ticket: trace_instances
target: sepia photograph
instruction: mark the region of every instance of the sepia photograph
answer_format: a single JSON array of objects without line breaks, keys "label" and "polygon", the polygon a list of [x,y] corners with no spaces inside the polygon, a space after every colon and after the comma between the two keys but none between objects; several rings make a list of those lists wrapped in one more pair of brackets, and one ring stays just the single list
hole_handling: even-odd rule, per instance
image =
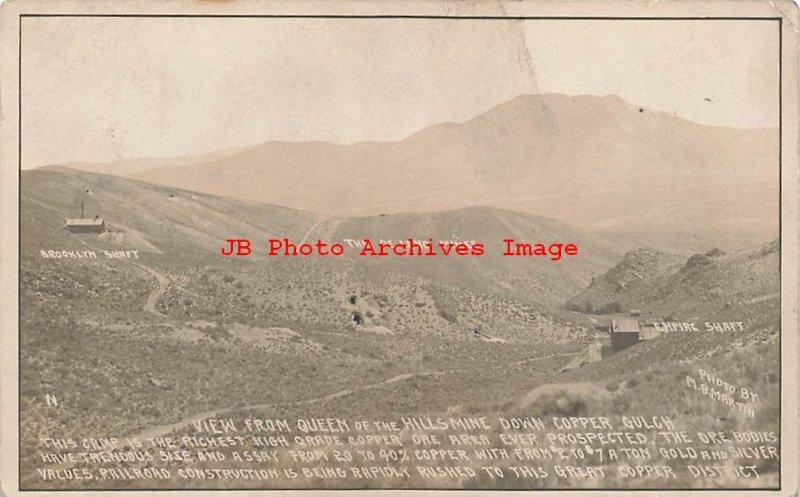
[{"label": "sepia photograph", "polygon": [[60,2],[19,0],[2,5],[3,346],[2,488],[10,495],[139,491],[332,491],[486,491],[693,492],[749,491],[754,495],[793,495],[797,490],[797,122],[797,5],[790,2],[474,2]]}]

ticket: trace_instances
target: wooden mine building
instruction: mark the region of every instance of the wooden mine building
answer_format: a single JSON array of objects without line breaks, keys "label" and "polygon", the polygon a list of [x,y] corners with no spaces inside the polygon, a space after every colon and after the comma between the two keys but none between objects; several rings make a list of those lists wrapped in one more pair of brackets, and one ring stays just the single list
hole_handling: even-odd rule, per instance
[{"label": "wooden mine building", "polygon": [[640,329],[638,320],[631,318],[620,318],[616,319],[612,319],[610,329],[611,346],[613,350],[620,350],[629,347],[638,343],[640,339]]}]

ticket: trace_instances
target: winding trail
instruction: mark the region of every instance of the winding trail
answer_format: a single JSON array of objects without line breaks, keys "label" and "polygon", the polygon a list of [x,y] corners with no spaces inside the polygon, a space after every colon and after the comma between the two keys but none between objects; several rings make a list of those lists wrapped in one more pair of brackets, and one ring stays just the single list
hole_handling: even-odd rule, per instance
[{"label": "winding trail", "polygon": [[136,263],[134,264],[152,275],[157,280],[157,287],[152,290],[148,297],[144,307],[145,311],[161,317],[162,315],[157,309],[157,305],[160,299],[166,292],[170,284],[170,280],[165,276],[157,271],[147,266]]},{"label": "winding trail", "polygon": [[[564,353],[556,353],[519,360],[511,363],[487,367],[434,371],[427,371],[399,374],[378,382],[345,389],[326,395],[295,401],[275,403],[266,403],[232,407],[213,410],[195,414],[173,423],[157,426],[136,434],[130,435],[121,440],[116,450],[123,451],[131,446],[130,441],[135,439],[142,440],[167,436],[173,432],[187,427],[205,419],[247,409],[260,409],[287,406],[308,405],[341,398],[358,392],[370,390],[416,378],[441,376],[451,374],[473,372],[477,370],[489,370],[510,368],[524,364],[540,361],[555,357],[574,356],[582,352],[566,352]],[[56,470],[67,470],[74,466],[74,462],[65,462],[51,467]],[[28,476],[27,480],[35,479],[35,474]],[[145,267],[153,275],[158,273]]]},{"label": "winding trail", "polygon": [[154,427],[140,433],[132,435],[128,438],[144,439],[162,437],[192,424],[208,418],[243,410],[315,404],[340,398],[359,392],[371,390],[387,385],[409,380],[413,378],[432,377],[453,374],[473,372],[477,370],[498,369],[513,367],[528,363],[545,360],[553,357],[574,356],[582,352],[568,352],[566,353],[556,353],[524,359],[510,363],[488,367],[460,369],[437,371],[425,371],[399,374],[378,382],[345,389],[329,394],[302,400],[276,403],[264,403],[217,409],[192,415],[173,423]]},{"label": "winding trail", "polygon": [[[167,277],[152,268],[136,262],[131,263],[142,269],[154,277],[157,282],[157,287],[150,292],[144,306],[145,311],[158,316],[164,316],[157,309],[157,305],[159,300],[166,292],[171,282]],[[79,242],[95,251],[100,251],[101,249],[80,238],[76,238]],[[181,288],[185,292],[197,295],[185,289]]]}]

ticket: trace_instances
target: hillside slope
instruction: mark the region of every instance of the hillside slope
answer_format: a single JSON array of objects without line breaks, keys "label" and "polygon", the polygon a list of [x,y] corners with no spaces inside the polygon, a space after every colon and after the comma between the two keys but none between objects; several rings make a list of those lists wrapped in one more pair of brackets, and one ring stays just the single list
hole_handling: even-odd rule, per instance
[{"label": "hillside slope", "polygon": [[[612,266],[622,253],[615,246],[551,219],[491,208],[473,208],[425,214],[408,214],[347,218],[325,218],[301,211],[159,186],[124,178],[80,172],[64,168],[45,168],[23,173],[22,188],[23,256],[36,256],[39,250],[103,248],[141,251],[152,263],[172,269],[190,264],[244,264],[242,271],[258,271],[261,267],[281,275],[286,282],[299,278],[298,272],[323,280],[322,274],[332,271],[342,274],[357,274],[362,280],[385,281],[395,275],[452,285],[480,293],[488,292],[556,306],[585,286],[592,276]],[[438,241],[474,241],[486,244],[486,254],[478,257],[358,257],[359,248],[347,247],[346,256],[329,261],[315,255],[290,262],[285,256],[266,258],[268,238],[287,238],[297,243],[306,240],[344,243],[344,239],[401,240],[411,238]],[[551,261],[546,257],[503,257],[504,238],[513,238],[519,242],[574,243],[580,248],[578,256]],[[104,218],[110,231],[101,235],[72,235],[62,228],[65,217],[79,217],[82,200],[88,217],[99,215]],[[246,237],[253,243],[253,256],[239,261],[231,261],[219,255],[225,238]]]},{"label": "hillside slope", "polygon": [[617,302],[622,309],[636,308],[640,303],[640,292],[652,283],[653,279],[661,277],[666,274],[676,271],[685,260],[683,257],[647,249],[636,249],[625,254],[621,261],[607,272],[593,279],[589,287],[579,294],[571,298],[567,304],[570,308],[587,312],[607,312]]},{"label": "hillside slope", "polygon": [[568,306],[575,309],[596,310],[607,307],[616,302],[622,310],[636,308],[656,316],[688,318],[702,316],[721,315],[742,319],[744,315],[753,316],[765,314],[757,311],[765,305],[769,306],[778,302],[780,289],[780,275],[779,270],[780,248],[777,240],[758,249],[726,253],[715,250],[685,258],[646,251],[635,251],[627,254],[619,264],[598,278],[585,290],[568,301]]},{"label": "hillside slope", "polygon": [[[87,249],[86,244],[81,242],[81,238],[91,239],[94,245],[120,249],[139,249],[146,253],[160,253],[165,258],[179,258],[192,255],[206,256],[217,255],[226,237],[249,237],[257,241],[268,235],[301,237],[304,230],[315,221],[311,214],[275,206],[214,196],[173,188],[157,186],[115,176],[87,173],[59,167],[47,167],[22,173],[21,211],[23,256],[42,249]],[[70,234],[62,228],[65,218],[79,218],[83,201],[86,218],[98,215],[104,219],[110,232],[99,237],[80,237]]]}]

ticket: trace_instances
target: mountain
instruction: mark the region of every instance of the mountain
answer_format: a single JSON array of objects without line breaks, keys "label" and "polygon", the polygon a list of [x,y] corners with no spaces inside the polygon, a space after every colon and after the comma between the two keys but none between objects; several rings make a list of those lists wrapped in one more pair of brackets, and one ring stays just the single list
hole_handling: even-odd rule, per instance
[{"label": "mountain", "polygon": [[634,106],[616,97],[545,95],[521,95],[465,122],[436,124],[398,142],[363,142],[347,145],[318,142],[268,142],[219,157],[165,165],[130,175],[135,179],[214,194],[260,201],[310,211],[350,216],[405,212],[433,212],[482,204],[551,217],[582,229],[628,237],[672,251],[707,250],[715,246],[730,249],[756,246],[777,237],[778,185],[778,129],[741,130],[702,125]]}]

